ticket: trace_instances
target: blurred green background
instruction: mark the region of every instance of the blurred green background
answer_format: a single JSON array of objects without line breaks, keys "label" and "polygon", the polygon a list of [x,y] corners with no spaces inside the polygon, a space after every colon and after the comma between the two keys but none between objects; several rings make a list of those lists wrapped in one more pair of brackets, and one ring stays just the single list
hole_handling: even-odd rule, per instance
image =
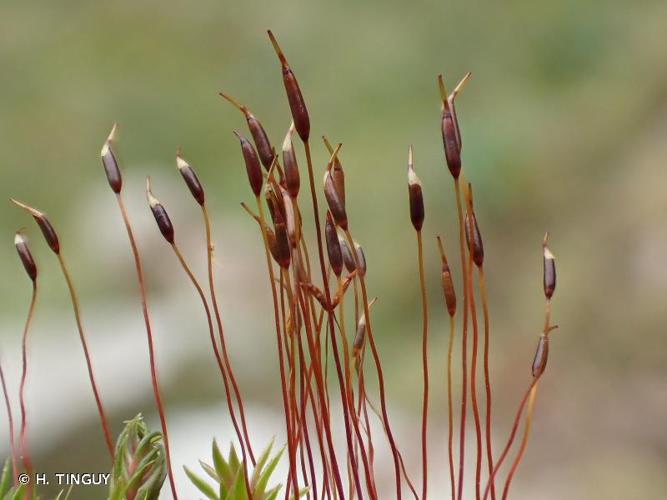
[{"label": "blurred green background", "polygon": [[[474,75],[457,103],[464,141],[464,171],[475,187],[477,211],[484,238],[491,307],[496,443],[504,441],[513,411],[526,385],[542,318],[540,239],[549,229],[558,269],[551,358],[539,395],[532,441],[513,488],[514,498],[566,499],[662,499],[667,485],[667,351],[664,338],[667,239],[664,163],[667,131],[666,2],[650,1],[369,2],[61,1],[4,1],[0,6],[0,200],[17,197],[47,212],[58,230],[79,291],[102,394],[117,433],[123,420],[141,411],[155,427],[145,344],[133,267],[119,215],[99,164],[99,150],[114,120],[120,124],[118,150],[123,162],[126,197],[146,262],[157,347],[179,485],[187,499],[195,496],[179,469],[209,455],[210,438],[232,439],[199,303],[153,224],[143,198],[144,176],[150,175],[176,226],[177,238],[201,277],[205,268],[201,217],[175,170],[174,153],[179,145],[203,181],[214,218],[219,286],[232,357],[249,409],[256,448],[282,433],[270,301],[256,226],[238,206],[251,198],[233,130],[246,128],[241,115],[216,95],[223,88],[253,109],[278,147],[290,122],[279,67],[264,31],[272,27],[298,76],[311,113],[316,171],[323,169],[327,158],[317,138],[323,133],[342,144],[351,228],[367,254],[370,294],[380,298],[374,310],[375,328],[384,362],[392,413],[410,469],[418,480],[419,458],[414,440],[420,411],[419,310],[414,235],[408,219],[405,166],[407,145],[414,144],[416,169],[424,184],[427,220],[424,230],[432,320],[432,498],[446,498],[444,357],[447,328],[439,285],[435,233],[444,235],[452,262],[457,262],[455,212],[451,178],[443,163],[436,75],[443,71],[450,87],[468,70]],[[3,200],[0,253],[0,344],[2,360],[14,398],[20,366],[20,335],[30,288],[13,250],[13,230],[26,226],[41,273],[41,293],[32,334],[28,395],[30,448],[38,471],[100,471],[108,466],[64,283],[33,222]],[[2,417],[2,450],[8,455],[7,424]],[[79,489],[73,498],[91,498],[91,490]]]}]

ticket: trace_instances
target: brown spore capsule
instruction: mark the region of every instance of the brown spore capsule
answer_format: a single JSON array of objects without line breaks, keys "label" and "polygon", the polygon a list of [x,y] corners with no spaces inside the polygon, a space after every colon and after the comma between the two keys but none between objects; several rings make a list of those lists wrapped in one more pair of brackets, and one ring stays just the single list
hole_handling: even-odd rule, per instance
[{"label": "brown spore capsule", "polygon": [[339,242],[344,263],[348,273],[353,273],[356,269],[356,265],[348,243],[346,239],[339,237]]},{"label": "brown spore capsule", "polygon": [[477,267],[481,267],[483,265],[484,255],[483,243],[477,220],[474,211],[472,203],[472,189],[469,183],[468,185],[465,194],[467,209],[465,219],[465,229],[466,241],[474,262]]},{"label": "brown spore capsule", "polygon": [[224,92],[219,92],[219,95],[228,101],[242,113],[246,119],[248,127],[258,152],[259,158],[264,168],[268,171],[273,160],[273,149],[267,134],[261,123],[249,109]]},{"label": "brown spore capsule", "polygon": [[282,197],[282,205],[284,210],[285,222],[289,239],[293,246],[295,246],[299,238],[296,218],[296,214],[292,198],[286,189],[282,187],[279,187]]},{"label": "brown spore capsule", "polygon": [[324,191],[326,200],[330,211],[336,224],[344,230],[347,230],[348,226],[347,214],[346,213],[345,206],[342,201],[334,184],[333,179],[329,170],[326,170],[324,177]]},{"label": "brown spore capsule", "polygon": [[456,312],[456,295],[451,272],[440,236],[437,237],[439,250],[441,258],[441,278],[446,307],[449,315],[454,316]]},{"label": "brown spore capsule", "polygon": [[458,180],[461,169],[461,147],[457,123],[444,86],[444,81],[442,75],[439,75],[438,80],[442,101],[441,130],[446,160],[447,165],[453,177]]},{"label": "brown spore capsule", "polygon": [[532,374],[534,378],[540,377],[545,370],[547,364],[549,351],[549,340],[548,335],[540,335],[540,338],[536,350],[532,366]]},{"label": "brown spore capsule", "polygon": [[234,133],[240,141],[241,148],[246,168],[248,179],[252,190],[255,196],[259,196],[261,192],[263,182],[263,178],[260,163],[254,147],[244,136],[235,131]]},{"label": "brown spore capsule", "polygon": [[122,186],[122,177],[116,156],[112,149],[112,145],[117,129],[117,124],[114,124],[110,133],[103,145],[100,153],[103,166],[108,182],[113,192],[117,194],[121,192]]},{"label": "brown spore capsule", "polygon": [[463,88],[471,76],[471,72],[467,72],[452,92],[447,99],[449,106],[450,106],[456,132],[456,136],[459,150],[459,155],[462,150],[462,141],[456,108],[455,104],[455,100],[457,96]]},{"label": "brown spore capsule", "polygon": [[194,170],[188,162],[186,162],[177,152],[176,161],[177,167],[192,195],[199,205],[203,205],[205,202],[205,196],[203,188]]},{"label": "brown spore capsule", "polygon": [[[346,201],[345,182],[345,177],[343,168],[340,160],[337,155],[334,158],[333,166],[331,170],[331,174],[333,178],[334,186],[335,186],[341,200],[344,205]],[[333,155],[334,149],[328,140],[324,135],[323,140],[328,151],[330,155]]]},{"label": "brown spore capsule", "polygon": [[287,133],[282,146],[282,151],[285,179],[285,186],[291,197],[295,199],[298,195],[300,188],[300,176],[296,156],[293,145],[292,139],[292,135],[294,131],[294,123],[293,121]]},{"label": "brown spore capsule", "polygon": [[[363,347],[365,342],[366,332],[366,317],[363,313],[358,322],[355,337],[353,343],[353,355],[355,358],[359,356]],[[369,304],[369,309],[373,306],[377,299],[378,298],[374,298]]]},{"label": "brown spore capsule", "polygon": [[366,326],[366,322],[365,315],[362,315],[358,323],[357,328],[353,342],[353,355],[355,358],[359,356],[363,347],[365,342]]},{"label": "brown spore capsule", "polygon": [[56,232],[49,220],[47,218],[45,214],[38,210],[14,199],[10,200],[19,207],[27,211],[34,219],[38,225],[48,245],[55,254],[60,254],[60,249],[59,240]]},{"label": "brown spore capsule", "polygon": [[17,252],[25,270],[28,275],[33,282],[36,280],[37,274],[37,268],[35,262],[28,246],[27,239],[20,231],[16,233],[14,242]]},{"label": "brown spore capsule", "polygon": [[328,257],[332,270],[336,276],[340,277],[343,269],[343,259],[341,247],[335,225],[331,213],[327,210],[325,225],[325,235]]},{"label": "brown spore capsule", "polygon": [[358,264],[358,268],[357,270],[361,276],[365,276],[367,269],[367,265],[365,255],[362,247],[355,240],[354,245]]},{"label": "brown spore capsule", "polygon": [[276,261],[283,269],[287,269],[290,264],[290,246],[288,236],[287,228],[285,223],[277,223],[275,226],[275,246],[273,256]]},{"label": "brown spore capsule", "polygon": [[153,194],[151,191],[150,177],[146,179],[146,195],[149,205],[159,229],[166,241],[173,245],[174,242],[174,229],[170,219],[164,207]]},{"label": "brown spore capsule", "polygon": [[424,204],[422,190],[422,185],[414,170],[413,163],[413,153],[412,146],[409,147],[408,162],[408,181],[409,203],[411,221],[416,231],[421,231],[423,224],[425,215],[424,210]]},{"label": "brown spore capsule", "polygon": [[544,236],[543,247],[543,258],[544,266],[543,279],[544,293],[547,300],[550,300],[555,291],[556,285],[556,276],[555,257],[548,247],[548,233]]},{"label": "brown spore capsule", "polygon": [[275,51],[281,63],[282,71],[283,81],[296,130],[303,142],[308,142],[310,131],[310,124],[309,115],[297,80],[271,30],[268,30],[268,34]]}]

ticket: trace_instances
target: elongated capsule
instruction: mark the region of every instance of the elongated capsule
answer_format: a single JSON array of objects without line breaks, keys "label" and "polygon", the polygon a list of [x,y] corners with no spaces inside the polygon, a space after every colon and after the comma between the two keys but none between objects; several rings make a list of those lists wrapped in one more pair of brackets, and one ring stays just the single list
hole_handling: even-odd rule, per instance
[{"label": "elongated capsule", "polygon": [[267,189],[265,189],[265,197],[266,201],[272,221],[275,225],[278,222],[285,222],[285,214],[283,205],[280,199],[271,186],[267,186]]},{"label": "elongated capsule", "polygon": [[[353,343],[353,355],[356,359],[359,356],[364,345],[366,336],[366,323],[367,323],[365,314],[362,314],[358,322],[355,337]],[[369,305],[369,309],[373,306],[377,299],[376,297],[370,301]]]},{"label": "elongated capsule", "polygon": [[409,147],[408,168],[408,181],[409,203],[411,221],[416,231],[421,231],[425,217],[423,196],[422,191],[422,185],[414,170],[413,163],[413,153],[412,146]]},{"label": "elongated capsule", "polygon": [[442,102],[441,125],[441,130],[446,161],[448,167],[454,179],[458,179],[461,169],[461,146],[459,136],[458,125],[446,92],[442,75],[439,75],[438,80]]},{"label": "elongated capsule", "polygon": [[556,286],[556,275],[555,258],[548,247],[548,233],[544,236],[543,249],[543,256],[544,268],[543,277],[544,293],[547,300],[550,300],[554,293]]},{"label": "elongated capsule", "polygon": [[286,225],[285,223],[277,223],[275,226],[275,246],[272,252],[275,260],[283,269],[287,269],[290,264],[290,247]]},{"label": "elongated capsule", "polygon": [[294,122],[292,122],[284,140],[282,147],[282,151],[285,179],[285,185],[287,190],[292,198],[297,198],[300,188],[300,176],[296,156],[293,145],[292,139],[292,135],[294,131]]},{"label": "elongated capsule", "polygon": [[360,318],[358,323],[357,328],[353,342],[353,357],[357,358],[360,354],[365,342],[366,330],[366,318],[364,313]]},{"label": "elongated capsule", "polygon": [[52,225],[44,213],[36,209],[14,199],[10,200],[19,207],[27,211],[34,219],[38,225],[50,249],[56,254],[60,254],[60,246],[58,237],[56,232]]},{"label": "elongated capsule", "polygon": [[19,231],[15,234],[15,239],[14,241],[17,252],[26,272],[32,281],[35,282],[37,275],[37,268],[35,262],[28,246],[27,238]]},{"label": "elongated capsule", "polygon": [[477,267],[481,267],[483,265],[484,257],[484,252],[482,238],[474,212],[468,212],[466,215],[466,221],[465,225],[466,233],[466,240],[474,262]]},{"label": "elongated capsule", "polygon": [[471,76],[471,72],[467,72],[449,96],[447,100],[451,110],[455,127],[459,151],[459,155],[462,150],[462,141],[456,108],[455,104],[455,100],[457,96],[463,88]]},{"label": "elongated capsule", "polygon": [[548,335],[541,334],[536,350],[532,366],[532,374],[534,378],[540,377],[545,370],[547,364],[549,351],[549,340]]},{"label": "elongated capsule", "polygon": [[295,246],[299,239],[295,208],[294,207],[293,200],[287,190],[283,187],[279,187],[282,197],[282,203],[284,210],[286,228],[289,239],[293,246]]},{"label": "elongated capsule", "polygon": [[355,240],[354,244],[357,257],[358,266],[357,271],[361,276],[365,276],[367,269],[367,265],[365,255],[362,247]]},{"label": "elongated capsule", "polygon": [[439,250],[441,258],[441,278],[446,307],[449,315],[453,317],[456,312],[456,295],[451,272],[440,236],[437,237]]},{"label": "elongated capsule", "polygon": [[303,142],[308,142],[310,131],[310,123],[308,111],[297,80],[271,30],[268,30],[268,35],[281,64],[283,81],[296,130]]},{"label": "elongated capsule", "polygon": [[151,188],[150,178],[146,178],[146,197],[158,227],[164,237],[169,244],[174,244],[174,228],[168,215],[164,207],[152,193]]},{"label": "elongated capsule", "polygon": [[112,148],[112,144],[115,138],[117,128],[117,124],[114,124],[110,133],[103,145],[100,153],[103,166],[108,182],[113,192],[117,194],[121,192],[122,186],[122,177],[116,156]]},{"label": "elongated capsule", "polygon": [[268,172],[273,160],[273,148],[266,132],[260,121],[255,116],[246,106],[241,104],[235,99],[222,91],[218,94],[229,102],[243,114],[247,122],[248,127],[256,147],[261,163]]},{"label": "elongated capsule", "polygon": [[[344,205],[346,201],[345,182],[345,176],[343,168],[338,155],[335,155],[331,172],[332,178],[340,199]],[[326,137],[322,136],[323,140],[330,155],[333,155],[334,149]]]},{"label": "elongated capsule", "polygon": [[263,181],[262,171],[258,157],[254,147],[244,136],[235,131],[234,133],[240,141],[243,156],[246,168],[248,179],[252,190],[255,196],[259,196],[261,192]]},{"label": "elongated capsule", "polygon": [[356,269],[356,265],[347,240],[339,236],[339,242],[344,263],[348,273],[353,273]]},{"label": "elongated capsule", "polygon": [[176,160],[177,167],[185,182],[192,195],[199,205],[203,205],[205,202],[205,194],[202,186],[193,168],[177,153]]},{"label": "elongated capsule", "polygon": [[343,266],[343,259],[341,247],[331,212],[327,211],[325,225],[325,235],[328,257],[332,270],[336,276],[340,277]]},{"label": "elongated capsule", "polygon": [[347,216],[344,203],[342,201],[334,184],[331,173],[328,169],[324,175],[324,191],[326,200],[330,211],[336,224],[344,230],[347,230],[348,224]]}]

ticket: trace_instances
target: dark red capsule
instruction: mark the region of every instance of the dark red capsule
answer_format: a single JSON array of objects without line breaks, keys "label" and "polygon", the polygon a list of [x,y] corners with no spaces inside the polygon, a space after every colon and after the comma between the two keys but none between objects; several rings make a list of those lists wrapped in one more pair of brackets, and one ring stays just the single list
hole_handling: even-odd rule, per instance
[{"label": "dark red capsule", "polygon": [[348,242],[343,238],[339,236],[339,241],[344,264],[349,274],[356,270],[356,266],[353,255],[350,250]]},{"label": "dark red capsule", "polygon": [[118,162],[112,148],[112,143],[115,137],[117,126],[115,123],[101,150],[101,158],[104,170],[109,184],[113,192],[117,194],[121,192],[122,186],[122,177]]},{"label": "dark red capsule", "polygon": [[[345,176],[343,168],[341,163],[337,155],[334,156],[333,166],[331,170],[331,174],[333,178],[334,185],[343,204],[345,205],[346,201],[345,182]],[[327,138],[323,135],[323,140],[327,148],[330,155],[333,155],[334,149],[329,142]]]},{"label": "dark red capsule", "polygon": [[446,161],[448,167],[454,179],[458,179],[461,169],[461,147],[460,134],[457,119],[449,98],[447,95],[442,75],[439,75],[438,80],[442,102],[441,125],[441,130]]},{"label": "dark red capsule", "polygon": [[325,225],[325,235],[328,257],[332,270],[336,276],[340,277],[343,267],[343,259],[341,247],[335,225],[331,213],[327,210]]},{"label": "dark red capsule", "polygon": [[253,138],[261,163],[267,171],[269,170],[274,156],[272,147],[265,130],[260,122],[249,109],[224,92],[219,92],[219,95],[228,101],[241,112],[243,113],[248,125],[249,130]]},{"label": "dark red capsule", "polygon": [[149,205],[159,229],[166,241],[173,245],[174,242],[174,229],[170,219],[164,207],[154,196],[151,191],[150,185],[150,181],[147,177],[146,190],[146,194]]},{"label": "dark red capsule", "polygon": [[545,296],[549,301],[554,293],[556,286],[556,276],[555,257],[551,252],[547,245],[548,238],[548,234],[544,237],[543,252],[543,260],[544,264],[543,283]]},{"label": "dark red capsule", "polygon": [[283,143],[282,151],[285,179],[285,186],[291,197],[295,199],[298,195],[300,188],[300,176],[296,156],[291,138],[294,130],[294,124],[293,121]]},{"label": "dark red capsule", "polygon": [[365,276],[367,269],[367,265],[365,255],[362,247],[356,242],[354,242],[355,250],[357,258],[358,267],[357,270],[361,276]]},{"label": "dark red capsule", "polygon": [[290,264],[290,246],[286,224],[282,223],[275,224],[275,247],[273,256],[276,261],[283,269],[287,269]]},{"label": "dark red capsule", "polygon": [[481,267],[483,265],[484,257],[484,252],[482,239],[481,235],[475,214],[471,211],[467,211],[465,219],[465,227],[466,239],[468,247],[473,259],[473,261],[477,267]]},{"label": "dark red capsule", "polygon": [[185,182],[191,193],[199,205],[203,205],[205,202],[205,196],[203,188],[193,168],[177,153],[176,160],[177,166]]},{"label": "dark red capsule", "polygon": [[461,169],[461,153],[460,144],[458,138],[458,128],[456,124],[455,118],[449,105],[445,105],[442,112],[441,127],[444,148],[446,161],[448,168],[454,179],[458,179]]},{"label": "dark red capsule", "polygon": [[262,171],[258,157],[254,147],[247,139],[237,132],[235,130],[235,134],[240,142],[246,168],[248,179],[252,190],[255,196],[259,196],[261,192],[263,181]]},{"label": "dark red capsule", "polygon": [[456,295],[450,268],[446,256],[442,242],[440,237],[438,236],[437,240],[441,257],[441,278],[446,307],[449,315],[454,316],[456,312]]},{"label": "dark red capsule", "polygon": [[25,270],[32,281],[35,282],[37,275],[37,267],[28,246],[27,239],[21,232],[17,232],[14,241],[17,252]]},{"label": "dark red capsule", "polygon": [[413,164],[413,160],[412,145],[409,149],[408,170],[408,182],[409,200],[410,216],[412,224],[416,231],[421,231],[425,216],[424,205],[421,182],[414,171]]},{"label": "dark red capsule", "polygon": [[366,320],[365,315],[362,315],[358,323],[357,328],[353,342],[353,355],[355,358],[359,356],[363,348],[365,342],[366,332]]},{"label": "dark red capsule", "polygon": [[274,154],[273,149],[269,140],[266,132],[262,125],[252,113],[247,110],[245,114],[249,130],[253,138],[261,162],[265,169],[268,171],[273,160]]},{"label": "dark red capsule", "polygon": [[334,184],[333,179],[329,170],[326,170],[324,178],[324,191],[326,200],[330,211],[336,224],[346,231],[348,227],[348,222],[345,207]]},{"label": "dark red capsule", "polygon": [[532,366],[532,374],[534,378],[540,377],[544,372],[547,364],[549,351],[549,341],[548,336],[543,334],[540,337],[536,350]]},{"label": "dark red capsule", "polygon": [[309,115],[297,80],[274,36],[270,30],[267,31],[275,51],[281,62],[283,81],[296,130],[303,142],[308,142],[310,131],[310,124]]},{"label": "dark red capsule", "polygon": [[60,250],[59,240],[55,230],[45,215],[40,211],[12,198],[11,200],[14,204],[28,212],[34,219],[38,225],[48,245],[54,253],[59,254]]}]

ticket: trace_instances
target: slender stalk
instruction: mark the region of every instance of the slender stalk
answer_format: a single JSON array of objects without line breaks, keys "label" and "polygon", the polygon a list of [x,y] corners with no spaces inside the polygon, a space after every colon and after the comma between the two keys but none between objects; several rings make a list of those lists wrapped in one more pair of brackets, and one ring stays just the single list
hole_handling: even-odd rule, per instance
[{"label": "slender stalk", "polygon": [[457,496],[458,500],[462,500],[463,496],[463,489],[465,450],[466,417],[467,403],[467,329],[468,307],[468,295],[467,291],[469,286],[466,270],[465,245],[465,239],[459,177],[454,180],[459,228],[459,238],[464,302],[462,320],[462,378],[460,430],[459,455],[459,466],[458,489]]},{"label": "slender stalk", "polygon": [[351,417],[355,423],[355,431],[365,470],[367,488],[371,498],[377,498],[377,494],[373,480],[373,473],[361,433],[361,425],[358,414],[355,412],[354,395],[351,374],[350,353],[345,326],[344,303],[344,292],[342,279],[338,275],[338,293],[340,294],[339,309],[340,322],[338,323],[343,347],[345,378],[347,390],[348,405],[349,405]]},{"label": "slender stalk", "polygon": [[476,462],[475,485],[475,494],[477,500],[481,498],[480,493],[482,450],[482,444],[480,415],[477,397],[477,368],[478,346],[478,329],[477,314],[472,283],[472,255],[469,259],[468,277],[467,279],[470,286],[468,288],[470,312],[473,329],[473,337],[472,344],[470,385],[473,414],[476,436]]},{"label": "slender stalk", "polygon": [[422,490],[422,500],[427,499],[427,472],[428,468],[427,455],[427,430],[429,395],[429,381],[428,358],[428,307],[426,291],[424,265],[423,253],[422,232],[420,230],[416,232],[417,236],[419,275],[422,309],[422,324],[423,328],[422,337],[422,356],[423,378],[423,398],[422,421],[421,437],[423,481]]},{"label": "slender stalk", "polygon": [[537,381],[531,388],[528,400],[528,405],[525,423],[524,432],[518,453],[513,463],[509,472],[503,489],[502,500],[506,500],[509,493],[509,489],[513,478],[518,466],[522,459],[526,449],[529,437],[532,421],[535,400],[538,387]]},{"label": "slender stalk", "polygon": [[[483,313],[484,329],[484,338],[483,357],[485,390],[486,402],[485,436],[488,468],[490,478],[493,471],[493,453],[491,437],[492,404],[491,383],[489,365],[489,359],[490,341],[489,337],[490,326],[487,295],[485,281],[484,266],[479,266],[479,291]],[[495,500],[495,484],[491,480],[491,499]]]},{"label": "slender stalk", "polygon": [[76,291],[64,259],[59,252],[57,255],[61,269],[68,287],[70,295],[74,313],[78,331],[86,362],[88,374],[96,403],[101,423],[104,439],[113,462],[114,454],[114,448],[107,419],[96,383],[91,359],[86,338],[82,324],[79,303]]},{"label": "slender stalk", "polygon": [[[331,459],[331,465],[337,492],[343,498],[345,497],[344,490],[334,449],[330,426],[330,417],[327,406],[326,398],[324,394],[324,386],[321,370],[316,369],[321,365],[321,359],[318,353],[310,323],[304,322],[311,359],[311,365],[315,365],[314,373],[318,391],[318,396],[320,400],[321,416]],[[300,306],[304,311],[304,318],[310,314],[308,303],[304,298],[301,289],[296,290]],[[334,491],[334,498],[336,494],[336,491]]]},{"label": "slender stalk", "polygon": [[272,295],[277,341],[277,346],[279,358],[279,365],[281,381],[281,388],[286,425],[289,461],[289,474],[294,476],[296,464],[294,464],[292,451],[293,441],[293,431],[290,416],[290,407],[288,402],[287,385],[284,364],[285,363],[283,354],[280,321],[280,317],[277,293],[275,286],[275,275],[271,261],[264,211],[259,195],[255,195],[259,216],[259,223],[263,239],[265,251],[265,255]]},{"label": "slender stalk", "polygon": [[452,500],[456,498],[456,489],[453,452],[453,419],[452,396],[452,358],[453,342],[455,334],[455,316],[449,316],[450,323],[448,344],[447,357],[447,386],[448,408],[448,454],[451,490],[451,496]]},{"label": "slender stalk", "polygon": [[[362,273],[358,273],[359,282],[362,294],[362,299],[363,309],[366,320],[366,331],[377,372],[381,406],[382,416],[386,434],[391,448],[394,462],[397,499],[400,500],[402,496],[401,487],[401,470],[399,454],[390,426],[386,403],[386,398],[384,380],[381,363],[372,332],[371,321],[369,310],[368,296],[365,283],[365,279]],[[360,269],[359,260],[350,231],[345,229],[345,235],[351,249],[356,268]]]},{"label": "slender stalk", "polygon": [[243,401],[229,358],[225,340],[224,333],[215,287],[213,272],[213,249],[210,219],[206,205],[202,203],[201,207],[205,226],[207,250],[207,265],[209,288],[210,295],[217,326],[225,367],[230,380],[239,409],[239,413],[243,434],[253,467],[256,462],[248,434]]},{"label": "slender stalk", "polygon": [[487,482],[484,493],[483,500],[487,500],[490,491],[490,487],[494,480],[499,470],[507,456],[510,449],[514,441],[519,424],[522,413],[531,392],[533,388],[539,379],[539,377],[533,380],[523,396],[516,413],[508,440],[495,465],[492,473]]},{"label": "slender stalk", "polygon": [[19,448],[25,469],[28,474],[32,477],[32,466],[26,444],[26,437],[27,419],[25,401],[25,387],[27,376],[28,365],[27,358],[27,349],[29,329],[33,318],[37,295],[37,281],[32,281],[32,293],[26,321],[22,337],[22,371],[19,390],[19,400],[21,415],[21,423],[19,441]]},{"label": "slender stalk", "polygon": [[[286,338],[289,338],[290,345],[288,354],[290,359],[290,368],[289,391],[291,406],[292,429],[294,433],[292,447],[291,451],[293,455],[291,460],[295,465],[294,470],[290,471],[295,496],[298,496],[298,480],[296,466],[296,455],[300,440],[301,426],[297,409],[296,392],[296,371],[297,367],[296,356],[297,341],[294,333],[297,326],[296,312],[297,310],[296,303],[292,294],[292,286],[288,271],[281,268],[281,284],[283,279],[285,280],[285,287],[287,291],[290,314],[292,325],[291,333],[285,324],[284,330]],[[289,500],[289,493],[290,487],[288,482],[285,492],[285,500]],[[296,429],[299,429],[298,434]]]},{"label": "slender stalk", "polygon": [[9,430],[10,446],[12,457],[13,484],[16,486],[18,481],[17,453],[14,432],[14,428],[13,415],[10,402],[3,370],[1,363],[0,364],[0,379],[8,417]]},{"label": "slender stalk", "polygon": [[202,288],[186,261],[182,253],[176,243],[172,243],[171,246],[181,266],[195,288],[200,298],[205,311],[210,338],[217,364],[221,374],[224,383],[226,399],[231,419],[238,439],[240,444],[243,461],[245,486],[249,496],[251,495],[251,489],[248,480],[248,473],[246,453],[242,434],[237,421],[231,397],[229,383],[215,337],[214,328],[209,306]]},{"label": "slender stalk", "polygon": [[134,261],[140,294],[141,303],[147,337],[152,388],[160,420],[163,437],[167,470],[172,495],[174,500],[178,500],[171,462],[171,456],[167,425],[162,399],[160,393],[153,338],[149,315],[143,270],[140,256],[127,212],[121,195],[118,191],[116,198],[118,205],[127,233]]},{"label": "slender stalk", "polygon": [[[316,236],[320,266],[325,296],[327,303],[331,303],[330,293],[325,263],[321,229],[320,225],[319,210],[315,188],[311,154],[310,147],[308,140],[303,140],[307,163],[314,218],[316,231]],[[337,342],[335,336],[335,328],[333,318],[333,314],[330,310],[328,313],[328,322],[331,339],[331,343],[335,364],[343,401],[343,406],[344,420],[348,450],[352,452],[352,436],[350,430],[350,410],[347,399],[345,396],[345,382],[342,373],[338,350]],[[358,475],[356,460],[352,457],[353,475],[358,496],[362,498],[360,482]],[[359,434],[358,423],[353,419],[356,434]],[[367,464],[364,464],[367,470]]]},{"label": "slender stalk", "polygon": [[[548,348],[544,351],[541,354],[538,347],[538,353],[544,356],[539,365],[539,371],[535,372],[536,367],[534,362],[534,380],[530,389],[530,394],[528,398],[528,405],[523,436],[518,453],[513,463],[509,472],[503,489],[502,500],[506,500],[512,480],[521,461],[525,452],[527,446],[531,428],[535,400],[537,393],[539,380],[544,370],[548,353]],[[544,327],[542,336],[548,347],[548,338],[550,331],[557,327],[550,325],[551,315],[551,294],[553,294],[553,288],[550,295],[545,293],[546,297]],[[553,262],[553,256],[546,247],[548,235],[545,235],[544,245],[545,249],[545,259],[546,261],[547,252]],[[555,273],[554,275],[554,288],[555,286]]]}]

